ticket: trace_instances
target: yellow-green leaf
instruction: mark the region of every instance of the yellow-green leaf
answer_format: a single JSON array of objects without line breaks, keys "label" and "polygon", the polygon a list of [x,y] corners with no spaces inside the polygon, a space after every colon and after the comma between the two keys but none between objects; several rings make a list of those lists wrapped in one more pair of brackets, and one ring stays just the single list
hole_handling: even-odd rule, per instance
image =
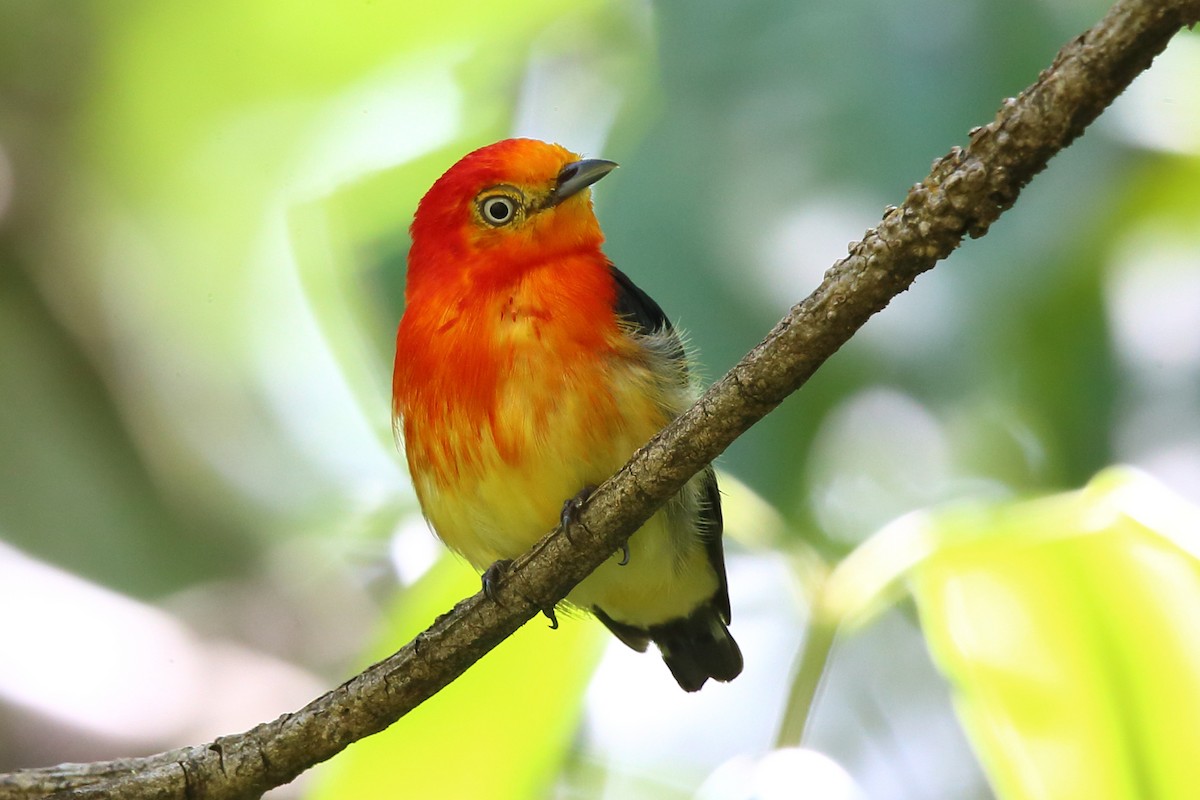
[{"label": "yellow-green leaf", "polygon": [[[560,629],[551,631],[543,617],[533,620],[476,664],[463,676],[385,731],[356,744],[317,770],[310,800],[393,800],[397,798],[524,798],[546,796],[563,764],[581,713],[583,692],[600,654],[603,630],[592,620],[560,616]],[[411,638],[456,601],[478,589],[478,579],[464,564],[445,557],[413,589],[400,595],[394,615],[372,660],[383,657]]]},{"label": "yellow-green leaf", "polygon": [[913,587],[929,645],[939,666],[954,685],[958,712],[999,797],[1011,800],[1173,798],[1194,796],[1200,783],[1200,609],[1200,561],[1196,557],[1200,515],[1149,478],[1126,470],[1109,470],[1080,492],[993,509],[940,515],[933,524],[940,546],[912,571]]}]

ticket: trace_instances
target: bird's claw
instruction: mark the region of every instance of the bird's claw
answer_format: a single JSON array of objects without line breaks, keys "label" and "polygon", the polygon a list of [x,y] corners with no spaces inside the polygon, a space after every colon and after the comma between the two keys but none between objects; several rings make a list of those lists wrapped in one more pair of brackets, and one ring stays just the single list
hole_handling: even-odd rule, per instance
[{"label": "bird's claw", "polygon": [[[481,579],[483,592],[487,598],[493,602],[499,603],[498,594],[501,582],[507,575],[514,563],[512,559],[501,559],[496,561],[485,570]],[[559,625],[556,614],[554,605],[541,609],[541,613],[550,621],[550,629],[554,630],[558,629]]]},{"label": "bird's claw", "polygon": [[500,559],[491,564],[484,572],[481,579],[483,592],[488,599],[494,602],[499,602],[497,596],[500,584],[511,567],[513,563],[512,559]]},{"label": "bird's claw", "polygon": [[617,566],[625,566],[629,563],[630,557],[630,550],[628,540],[622,544],[621,552],[622,556]]},{"label": "bird's claw", "polygon": [[569,529],[571,525],[577,522],[584,506],[595,490],[595,486],[589,485],[582,488],[576,495],[564,502],[560,515],[560,528],[570,541]]}]

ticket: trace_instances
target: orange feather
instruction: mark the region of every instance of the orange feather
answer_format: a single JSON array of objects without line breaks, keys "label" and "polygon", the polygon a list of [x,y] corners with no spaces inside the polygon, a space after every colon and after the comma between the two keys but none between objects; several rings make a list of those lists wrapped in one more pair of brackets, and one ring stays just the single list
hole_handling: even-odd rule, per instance
[{"label": "orange feather", "polygon": [[[617,314],[619,285],[601,246],[603,239],[586,186],[615,166],[608,162],[583,162],[561,146],[514,138],[469,153],[442,176],[420,202],[412,226],[404,314],[399,325],[393,383],[393,410],[422,510],[442,540],[482,570],[498,559],[515,558],[555,525],[563,502],[585,486],[600,484],[682,408],[689,390],[673,332],[640,331]],[[719,539],[719,501],[711,473],[705,473],[629,539],[630,564],[605,563],[570,594],[569,601],[594,612],[627,643],[640,649],[653,638],[682,686],[692,691],[710,677],[727,680],[741,670],[741,656],[724,626],[728,604]],[[706,534],[704,519],[715,519],[715,534]],[[588,164],[600,171],[575,179]]]}]

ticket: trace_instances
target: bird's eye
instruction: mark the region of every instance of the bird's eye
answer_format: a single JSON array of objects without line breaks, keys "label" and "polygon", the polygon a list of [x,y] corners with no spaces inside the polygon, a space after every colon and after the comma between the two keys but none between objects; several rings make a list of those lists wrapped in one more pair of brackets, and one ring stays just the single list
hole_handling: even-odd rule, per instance
[{"label": "bird's eye", "polygon": [[504,195],[492,195],[483,199],[480,204],[481,215],[488,224],[499,227],[507,224],[513,220],[516,214],[516,202],[511,198]]}]

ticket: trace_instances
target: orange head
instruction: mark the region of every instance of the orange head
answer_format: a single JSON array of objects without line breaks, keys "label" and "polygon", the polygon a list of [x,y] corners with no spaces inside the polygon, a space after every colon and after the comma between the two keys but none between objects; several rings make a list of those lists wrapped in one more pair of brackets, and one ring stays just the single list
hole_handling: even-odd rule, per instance
[{"label": "orange head", "polygon": [[583,160],[560,145],[529,139],[507,139],[474,151],[463,157],[433,184],[418,206],[411,229],[412,243],[408,259],[408,290],[410,298],[427,281],[438,282],[468,280],[474,285],[502,283],[532,266],[582,251],[598,252],[603,238],[586,188],[616,167],[616,163],[597,159]]}]

